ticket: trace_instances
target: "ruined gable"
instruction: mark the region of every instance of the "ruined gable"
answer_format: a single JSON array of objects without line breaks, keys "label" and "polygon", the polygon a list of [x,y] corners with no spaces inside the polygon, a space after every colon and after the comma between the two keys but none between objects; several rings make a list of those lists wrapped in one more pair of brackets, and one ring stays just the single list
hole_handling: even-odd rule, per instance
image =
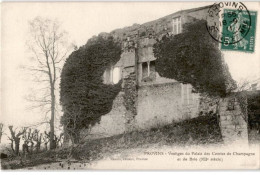
[{"label": "ruined gable", "polygon": [[[116,40],[121,42],[122,49],[122,53],[119,61],[104,73],[104,83],[111,83],[114,69],[120,69],[118,77],[122,80],[122,89],[113,102],[112,110],[107,114],[102,116],[100,123],[96,125],[92,128],[92,138],[94,134],[98,137],[106,137],[133,131],[153,128],[193,118],[198,116],[200,111],[207,112],[216,111],[216,106],[208,104],[201,95],[193,92],[193,87],[189,84],[183,84],[173,79],[161,77],[155,70],[156,64],[156,58],[153,52],[153,46],[159,40],[168,35],[174,35],[185,32],[183,25],[197,21],[206,18],[208,7],[199,8],[181,11],[167,16],[141,25],[135,24],[132,26],[114,30],[110,33]],[[229,98],[225,98],[221,103],[221,111],[220,124],[222,135],[226,138],[232,137],[236,135],[235,139],[240,138],[244,139],[247,132],[245,128],[245,124],[240,115],[234,117],[230,117],[230,112],[227,108]],[[235,107],[237,112],[241,112],[241,110],[236,102]],[[235,124],[234,123],[238,118],[239,122]],[[235,126],[237,124],[239,131]]]},{"label": "ruined gable", "polygon": [[[122,51],[120,60],[105,71],[103,78],[105,84],[113,84],[113,70],[117,67],[120,71],[118,76],[122,79],[122,90],[113,103],[118,105],[113,107],[109,114],[103,115],[100,123],[92,128],[93,132],[99,133],[105,130],[107,135],[112,135],[135,130],[146,129],[160,125],[168,124],[174,121],[179,121],[196,116],[198,112],[198,106],[199,95],[192,92],[192,86],[182,84],[174,80],[161,77],[155,72],[156,60],[153,53],[153,45],[165,35],[177,34],[184,31],[182,31],[183,24],[196,20],[197,19],[189,15],[190,11],[194,13],[201,10],[205,13],[206,7],[193,10],[181,11],[153,21],[140,25],[135,24],[133,26],[115,30],[110,33],[117,40],[121,41]],[[124,122],[120,124],[120,129],[115,129],[119,126],[114,127],[114,124],[109,126],[104,123],[112,123],[107,120],[113,121],[116,117],[118,121],[123,118]],[[121,104],[117,99],[121,99]],[[108,34],[102,34],[104,37]]]}]

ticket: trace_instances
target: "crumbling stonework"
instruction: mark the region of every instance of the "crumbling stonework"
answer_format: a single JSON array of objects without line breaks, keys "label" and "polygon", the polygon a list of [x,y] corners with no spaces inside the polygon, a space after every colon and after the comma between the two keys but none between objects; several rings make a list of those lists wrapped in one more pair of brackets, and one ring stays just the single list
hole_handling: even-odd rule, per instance
[{"label": "crumbling stonework", "polygon": [[219,124],[224,143],[229,144],[238,142],[240,143],[247,144],[248,142],[247,115],[247,111],[242,109],[242,106],[246,105],[246,98],[240,98],[242,94],[236,93],[235,93],[225,98],[211,98],[203,96],[201,96],[200,101],[200,111],[204,113],[209,112],[215,113],[219,114]]},{"label": "crumbling stonework", "polygon": [[127,121],[125,115],[127,111],[124,105],[124,93],[120,92],[116,97],[113,102],[112,110],[107,114],[102,116],[100,122],[92,127],[90,130],[82,130],[81,134],[81,138],[92,139],[104,137],[107,137],[124,133],[126,130],[125,125]]},{"label": "crumbling stonework", "polygon": [[187,23],[192,22],[197,19],[206,19],[206,16],[208,12],[208,10],[210,6],[204,6],[206,7],[202,7],[185,10],[179,11],[175,13],[166,16],[140,25],[141,24],[134,24],[131,26],[120,29],[117,29],[111,32],[112,36],[117,39],[121,41],[124,41],[129,37],[135,41],[139,40],[141,38],[146,38],[152,35],[154,37],[160,39],[167,33],[172,33],[173,28],[172,21],[173,18],[180,17],[182,21],[182,23]]},{"label": "crumbling stonework", "polygon": [[134,73],[132,73],[124,79],[124,100],[124,105],[126,109],[125,117],[126,119],[126,131],[130,131],[128,132],[135,130],[134,125],[135,121],[135,117],[137,114],[136,105],[137,107],[137,96],[136,79],[136,74]]},{"label": "crumbling stonework", "polygon": [[[122,43],[122,48],[123,52],[119,61],[112,67],[119,67],[121,71],[122,86],[122,90],[114,100],[112,110],[107,114],[102,117],[100,123],[95,125],[91,130],[89,134],[91,138],[106,137],[136,130],[148,129],[197,117],[200,112],[207,112],[220,113],[219,124],[221,128],[221,132],[225,143],[247,140],[247,123],[243,116],[247,115],[242,113],[241,108],[236,98],[232,110],[229,107],[229,101],[234,97],[230,97],[223,99],[210,99],[199,94],[193,93],[191,85],[178,82],[176,80],[160,77],[155,70],[156,62],[153,52],[153,45],[165,35],[172,33],[172,18],[180,17],[182,23],[192,22],[196,19],[205,19],[208,8],[203,7],[194,9],[178,12],[151,22],[146,23],[142,25],[135,25],[121,29],[114,30],[111,34]],[[104,75],[104,79],[109,76]],[[104,80],[104,83],[109,82]]]},{"label": "crumbling stonework", "polygon": [[225,144],[236,143],[242,143],[246,144],[248,143],[248,139],[247,118],[247,114],[242,111],[240,104],[241,103],[236,96],[233,95],[228,98],[226,98],[220,101],[220,112],[219,110],[220,118],[220,126],[223,139]]}]

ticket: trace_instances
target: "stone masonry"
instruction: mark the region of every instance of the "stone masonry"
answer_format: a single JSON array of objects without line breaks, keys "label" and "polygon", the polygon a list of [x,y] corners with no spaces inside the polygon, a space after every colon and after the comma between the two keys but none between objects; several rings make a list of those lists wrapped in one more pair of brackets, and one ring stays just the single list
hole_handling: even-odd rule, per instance
[{"label": "stone masonry", "polygon": [[[191,85],[179,83],[176,80],[160,77],[155,70],[156,62],[153,52],[153,45],[165,35],[171,35],[177,32],[182,32],[182,24],[191,22],[197,19],[205,19],[207,14],[208,6],[194,9],[184,10],[150,22],[140,25],[135,25],[121,29],[117,29],[111,32],[111,35],[122,43],[122,48],[123,52],[119,61],[112,67],[105,71],[104,76],[104,83],[113,83],[112,77],[120,77],[123,81],[122,86],[122,90],[114,100],[112,110],[107,114],[102,117],[100,123],[95,125],[90,132],[90,138],[106,137],[124,133],[136,130],[140,130],[147,129],[185,120],[198,116],[200,111],[208,112],[211,111],[216,112],[217,108],[212,104],[207,103],[203,97],[199,94],[193,93]],[[246,118],[247,114],[242,110],[237,98],[232,96],[220,101],[219,106],[220,118],[219,122],[224,141],[226,143],[247,140],[247,125]],[[115,67],[120,70],[120,75],[113,75]]]},{"label": "stone masonry", "polygon": [[247,112],[242,110],[241,107],[245,101],[242,101],[234,95],[220,101],[220,126],[222,135],[224,142],[224,143],[229,144],[233,143],[246,144],[248,143],[248,139],[247,120]]}]

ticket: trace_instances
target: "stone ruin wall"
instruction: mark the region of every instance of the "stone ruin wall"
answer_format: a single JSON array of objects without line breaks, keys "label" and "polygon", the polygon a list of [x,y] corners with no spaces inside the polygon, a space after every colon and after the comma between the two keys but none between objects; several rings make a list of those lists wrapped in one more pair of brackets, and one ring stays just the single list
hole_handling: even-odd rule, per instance
[{"label": "stone ruin wall", "polygon": [[[184,13],[170,15],[161,19],[146,23],[142,25],[136,25],[123,29],[114,30],[111,34],[120,39],[120,41],[126,41],[127,36],[125,35],[127,32],[134,42],[139,29],[139,35],[143,29],[146,36],[142,37],[139,47],[137,64],[135,59],[136,55],[133,43],[124,43],[123,47],[125,48],[120,60],[115,66],[121,67],[122,71],[122,80],[123,78],[122,90],[114,100],[112,110],[107,114],[101,117],[100,123],[93,126],[90,131],[82,131],[83,135],[87,133],[91,139],[111,136],[121,134],[135,130],[144,130],[169,124],[173,122],[178,122],[192,118],[197,117],[200,111],[207,112],[211,111],[216,112],[215,100],[211,99],[211,103],[205,98],[199,94],[191,93],[192,85],[185,85],[173,80],[161,77],[156,72],[155,77],[155,81],[151,82],[142,82],[141,78],[142,74],[141,68],[143,62],[154,61],[155,59],[152,52],[152,46],[156,40],[147,38],[147,34],[150,32],[158,38],[163,34],[171,31],[171,19],[175,16],[180,16],[184,22],[189,22],[195,19],[205,19],[205,13],[207,9],[190,12],[188,15]],[[228,110],[230,99],[235,99],[232,96],[220,101],[220,112],[219,123],[224,142],[227,143],[238,141],[246,143],[248,139],[247,128],[247,123],[241,109],[237,100],[234,104],[234,110]],[[138,85],[138,90],[136,87],[136,82]]]},{"label": "stone ruin wall", "polygon": [[[100,123],[93,126],[89,134],[89,138],[93,138],[106,137],[136,130],[142,130],[160,126],[184,120],[196,116],[198,112],[198,95],[191,93],[191,86],[182,84],[174,80],[161,77],[155,71],[155,69],[151,69],[151,76],[153,77],[151,81],[142,81],[142,75],[143,73],[141,68],[143,63],[155,60],[152,49],[155,40],[146,38],[140,41],[140,45],[137,53],[133,48],[125,49],[121,56],[121,58],[114,67],[120,67],[123,81],[122,86],[122,90],[114,100],[112,110],[107,114],[101,117]],[[138,55],[139,61],[135,62],[136,57],[136,52]],[[86,131],[81,132],[86,134]],[[108,82],[106,79],[104,82]]]},{"label": "stone ruin wall", "polygon": [[[123,81],[122,86],[122,90],[114,100],[112,110],[107,114],[101,117],[101,121],[90,130],[88,138],[92,139],[111,136],[125,133],[137,130],[145,130],[193,118],[198,116],[200,112],[217,112],[216,100],[206,98],[198,93],[192,93],[192,86],[188,84],[183,84],[171,79],[160,77],[156,72],[156,77],[153,81],[143,82],[140,78],[142,72],[138,71],[142,62],[137,63],[139,68],[136,71],[135,62],[135,50],[124,52],[116,65],[122,67],[122,77]],[[243,112],[236,95],[235,97],[234,95],[219,101],[219,111],[220,115],[219,120],[219,124],[223,138],[224,143],[228,144],[234,142],[247,143],[248,139],[247,124],[246,119],[247,113]],[[139,56],[153,59],[152,52],[146,51],[148,52],[141,52]],[[231,110],[229,106],[231,101],[233,106]],[[81,132],[86,135],[86,130]],[[150,61],[146,59],[139,59],[141,60]]]},{"label": "stone ruin wall", "polygon": [[135,125],[137,129],[148,129],[165,125],[175,122],[183,120],[182,110],[181,95],[181,84],[177,82],[171,83],[152,85],[148,85],[140,87],[138,91],[138,102],[136,121],[136,125]]},{"label": "stone ruin wall", "polygon": [[[192,86],[188,84],[183,84],[171,79],[160,77],[155,71],[155,80],[145,82],[141,80],[142,74],[141,67],[143,62],[151,61],[155,60],[150,44],[149,39],[144,39],[143,43],[147,43],[145,47],[140,47],[138,54],[139,59],[137,68],[135,67],[136,61],[135,63],[136,54],[134,49],[127,50],[122,54],[120,59],[116,66],[121,67],[123,83],[122,84],[122,90],[114,100],[112,110],[107,114],[102,117],[100,123],[95,125],[90,132],[89,138],[93,139],[94,138],[107,137],[137,130],[144,130],[169,124],[193,118],[198,116],[200,111],[205,112],[216,112],[216,100],[206,98],[198,93],[192,93]],[[233,96],[230,97],[223,99],[219,102],[219,109],[220,113],[219,124],[223,138],[224,143],[230,143],[236,141],[247,143],[247,123],[243,113],[237,99]],[[234,109],[229,111],[228,106],[233,98],[237,101],[233,103]]]},{"label": "stone ruin wall", "polygon": [[224,143],[229,144],[233,143],[240,144],[248,144],[248,131],[247,126],[248,128],[247,121],[247,111],[243,111],[242,107],[243,103],[246,104],[246,99],[241,99],[236,96],[237,95],[233,95],[228,98],[222,100],[220,104],[220,126],[223,139]]},{"label": "stone ruin wall", "polygon": [[[92,129],[89,136],[91,139],[111,136],[125,133],[137,130],[145,130],[162,126],[169,124],[173,122],[178,122],[192,118],[197,117],[199,112],[201,111],[205,112],[216,111],[216,105],[212,105],[202,97],[195,104],[200,107],[194,109],[195,105],[194,104],[192,109],[182,104],[181,91],[181,83],[170,83],[170,84],[154,86],[147,86],[141,87],[138,91],[138,97],[136,103],[136,112],[127,110],[124,104],[124,93],[120,92],[114,101],[113,108],[110,113],[102,116],[100,123],[95,125]],[[241,104],[235,96],[231,96],[224,99],[221,99],[219,103],[219,124],[223,140],[225,144],[237,143],[242,144],[248,144],[247,114],[241,109]],[[190,113],[186,113],[185,109],[189,109]],[[230,109],[230,101],[232,101],[232,106]]]},{"label": "stone ruin wall", "polygon": [[[205,112],[216,112],[217,109],[216,104],[216,100],[205,98],[202,95],[191,92],[191,85],[182,84],[173,80],[165,79],[157,76],[157,81],[144,84],[136,89],[136,73],[134,67],[128,67],[123,70],[124,74],[122,88],[123,89],[114,100],[112,110],[107,114],[101,117],[101,121],[93,127],[89,133],[89,138],[91,139],[111,136],[125,133],[137,130],[145,130],[169,124],[173,122],[178,122],[192,118],[197,117],[200,111]],[[239,102],[242,99],[238,99],[237,96],[232,96],[219,100],[219,124],[223,138],[224,143],[228,144],[233,142],[248,143],[248,135],[246,117],[247,116],[246,111],[243,111]],[[84,130],[83,133],[87,134]]]},{"label": "stone ruin wall", "polygon": [[[218,119],[221,132],[224,143],[227,144],[238,143],[243,145],[244,144],[248,144],[248,139],[247,108],[247,99],[240,93],[234,93],[229,96],[225,98],[217,100],[218,99],[211,99],[203,97],[201,98],[200,103],[200,111],[204,112],[211,112],[209,111],[216,112],[218,109],[220,115]],[[217,107],[216,103],[220,103]]]}]

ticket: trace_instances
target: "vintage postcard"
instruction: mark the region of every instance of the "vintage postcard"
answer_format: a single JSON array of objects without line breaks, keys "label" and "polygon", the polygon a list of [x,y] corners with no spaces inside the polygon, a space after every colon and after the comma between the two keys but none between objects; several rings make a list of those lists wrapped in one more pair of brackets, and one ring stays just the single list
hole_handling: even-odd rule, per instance
[{"label": "vintage postcard", "polygon": [[1,163],[1,170],[158,170],[243,169],[260,170],[260,20],[260,2],[190,2],[1,2],[1,115],[0,119]]}]

